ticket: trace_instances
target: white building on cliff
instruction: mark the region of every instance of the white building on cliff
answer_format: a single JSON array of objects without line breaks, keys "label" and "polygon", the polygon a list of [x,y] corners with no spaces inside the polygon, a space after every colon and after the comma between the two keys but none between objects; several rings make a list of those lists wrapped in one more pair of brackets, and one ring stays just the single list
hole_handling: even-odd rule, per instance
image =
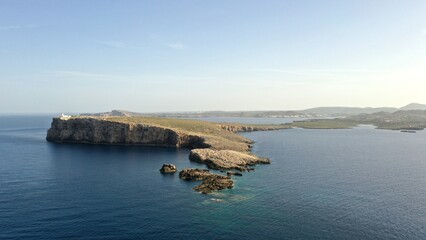
[{"label": "white building on cliff", "polygon": [[63,113],[61,113],[60,119],[63,120],[67,120],[71,118],[71,116],[70,115],[66,115]]}]

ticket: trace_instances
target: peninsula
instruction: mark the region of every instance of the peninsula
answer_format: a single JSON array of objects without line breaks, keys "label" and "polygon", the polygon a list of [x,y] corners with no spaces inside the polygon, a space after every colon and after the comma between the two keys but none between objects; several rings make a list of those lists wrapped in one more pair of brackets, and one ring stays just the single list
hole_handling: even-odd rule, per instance
[{"label": "peninsula", "polygon": [[[53,142],[64,143],[111,144],[157,146],[184,148],[191,149],[189,160],[205,163],[208,168],[222,171],[229,170],[248,171],[253,170],[252,166],[259,164],[270,164],[270,159],[256,156],[251,151],[253,141],[236,133],[240,132],[263,131],[291,128],[286,125],[266,125],[229,123],[216,123],[197,120],[145,117],[140,116],[136,117],[110,116],[103,117],[95,116],[64,116],[53,119],[51,126],[47,133],[46,139]],[[182,179],[191,180],[203,180],[202,187],[198,186],[193,189],[205,193],[210,193],[215,190],[233,187],[231,177],[218,174],[212,174],[199,169],[195,170],[183,169],[180,175]]]}]

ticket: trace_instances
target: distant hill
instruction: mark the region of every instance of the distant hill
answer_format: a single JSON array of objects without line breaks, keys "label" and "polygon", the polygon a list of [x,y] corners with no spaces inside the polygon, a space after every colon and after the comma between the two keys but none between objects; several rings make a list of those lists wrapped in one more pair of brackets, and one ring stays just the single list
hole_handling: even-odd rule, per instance
[{"label": "distant hill", "polygon": [[183,113],[168,113],[148,114],[152,116],[169,117],[255,117],[259,118],[268,117],[275,117],[279,118],[292,117],[300,117],[304,118],[311,117],[317,117],[308,114],[296,111],[207,111],[203,112]]},{"label": "distant hill", "polygon": [[363,114],[347,118],[347,120],[352,120],[362,124],[372,124],[376,126],[381,129],[388,129],[399,130],[403,129],[420,130],[424,129],[426,126],[426,110],[400,110],[393,113],[389,113],[381,112],[370,114]]},{"label": "distant hill", "polygon": [[361,114],[353,116],[348,117],[345,119],[349,119],[362,122],[362,121],[371,122],[377,121],[390,122],[408,122],[406,123],[415,122],[419,122],[426,123],[426,110],[398,110],[398,111],[391,113],[383,112],[379,112],[371,114]]},{"label": "distant hill", "polygon": [[125,116],[129,117],[134,116],[143,116],[143,114],[139,113],[122,110],[112,110],[111,112],[93,113],[84,113],[79,115],[84,116],[100,116],[104,117],[119,116]]},{"label": "distant hill", "polygon": [[394,112],[398,110],[398,108],[387,107],[373,108],[369,107],[365,108],[357,107],[317,107],[319,108],[314,108],[308,109],[301,111],[304,113],[314,114],[316,115],[337,116],[345,116],[361,114],[369,114],[379,112],[390,112],[388,113]]},{"label": "distant hill", "polygon": [[391,113],[395,112],[399,110],[426,110],[426,104],[412,103],[400,108],[388,107],[380,107],[376,108],[368,107],[364,108],[358,107],[323,107],[313,108],[300,111],[306,113],[317,115],[330,116],[349,116],[361,114],[369,114],[376,113],[380,112]]},{"label": "distant hill", "polygon": [[424,104],[414,103],[410,103],[412,104],[409,104],[405,106],[400,108],[400,110],[426,110],[426,105]]},{"label": "distant hill", "polygon": [[352,128],[361,124],[366,124],[373,125],[380,129],[399,130],[423,130],[426,126],[426,110],[399,110],[393,113],[385,112],[380,112],[369,114],[361,114],[342,118],[324,119],[311,119],[303,121],[295,121],[297,122],[286,124],[293,127],[316,129],[327,129]]},{"label": "distant hill", "polygon": [[387,107],[382,107],[374,108],[368,107],[364,108],[358,107],[320,107],[297,111],[209,111],[187,112],[177,112],[155,113],[140,113],[121,110],[113,110],[110,112],[80,114],[83,116],[129,116],[127,117],[136,116],[168,117],[173,118],[184,118],[207,117],[251,117],[264,118],[268,117],[283,118],[310,118],[333,117],[344,117],[353,116],[361,114],[386,113],[394,113],[401,110],[405,111],[408,110],[426,110],[426,104],[411,103],[401,108]]},{"label": "distant hill", "polygon": [[139,113],[121,110],[112,110],[111,112],[93,113],[85,113],[80,116],[101,116],[105,117],[118,116],[125,116],[129,117],[136,116],[166,117],[175,118],[201,117],[256,117],[260,118],[265,117],[275,117],[280,118],[293,117],[297,118],[298,117],[303,118],[316,117],[318,116],[305,113],[294,111],[215,111],[193,112],[179,112],[175,113],[171,112],[165,113]]}]

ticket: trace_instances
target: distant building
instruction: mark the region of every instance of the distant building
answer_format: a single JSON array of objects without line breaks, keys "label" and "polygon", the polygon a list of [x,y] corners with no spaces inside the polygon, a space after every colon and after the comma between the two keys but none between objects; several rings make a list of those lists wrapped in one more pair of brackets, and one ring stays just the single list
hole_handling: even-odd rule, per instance
[{"label": "distant building", "polygon": [[67,120],[71,118],[71,116],[69,115],[65,115],[63,112],[60,117],[61,120]]}]

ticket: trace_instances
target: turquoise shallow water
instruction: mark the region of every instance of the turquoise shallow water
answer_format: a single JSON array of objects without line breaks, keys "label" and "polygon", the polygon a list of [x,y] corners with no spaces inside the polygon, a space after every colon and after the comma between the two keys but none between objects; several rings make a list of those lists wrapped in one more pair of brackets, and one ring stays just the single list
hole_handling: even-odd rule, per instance
[{"label": "turquoise shallow water", "polygon": [[186,182],[178,179],[177,175],[161,175],[158,170],[164,162],[177,164],[178,168],[202,166],[188,162],[188,151],[169,148],[82,145],[74,144],[52,144],[44,140],[51,116],[0,116],[0,239],[168,239],[172,237],[191,239],[426,239],[426,132],[411,134],[373,129],[369,126],[350,130],[309,130],[297,129],[243,134],[256,141],[254,153],[272,158],[273,164],[258,166],[255,171],[236,179],[236,188],[205,196],[190,189],[197,183]]}]

